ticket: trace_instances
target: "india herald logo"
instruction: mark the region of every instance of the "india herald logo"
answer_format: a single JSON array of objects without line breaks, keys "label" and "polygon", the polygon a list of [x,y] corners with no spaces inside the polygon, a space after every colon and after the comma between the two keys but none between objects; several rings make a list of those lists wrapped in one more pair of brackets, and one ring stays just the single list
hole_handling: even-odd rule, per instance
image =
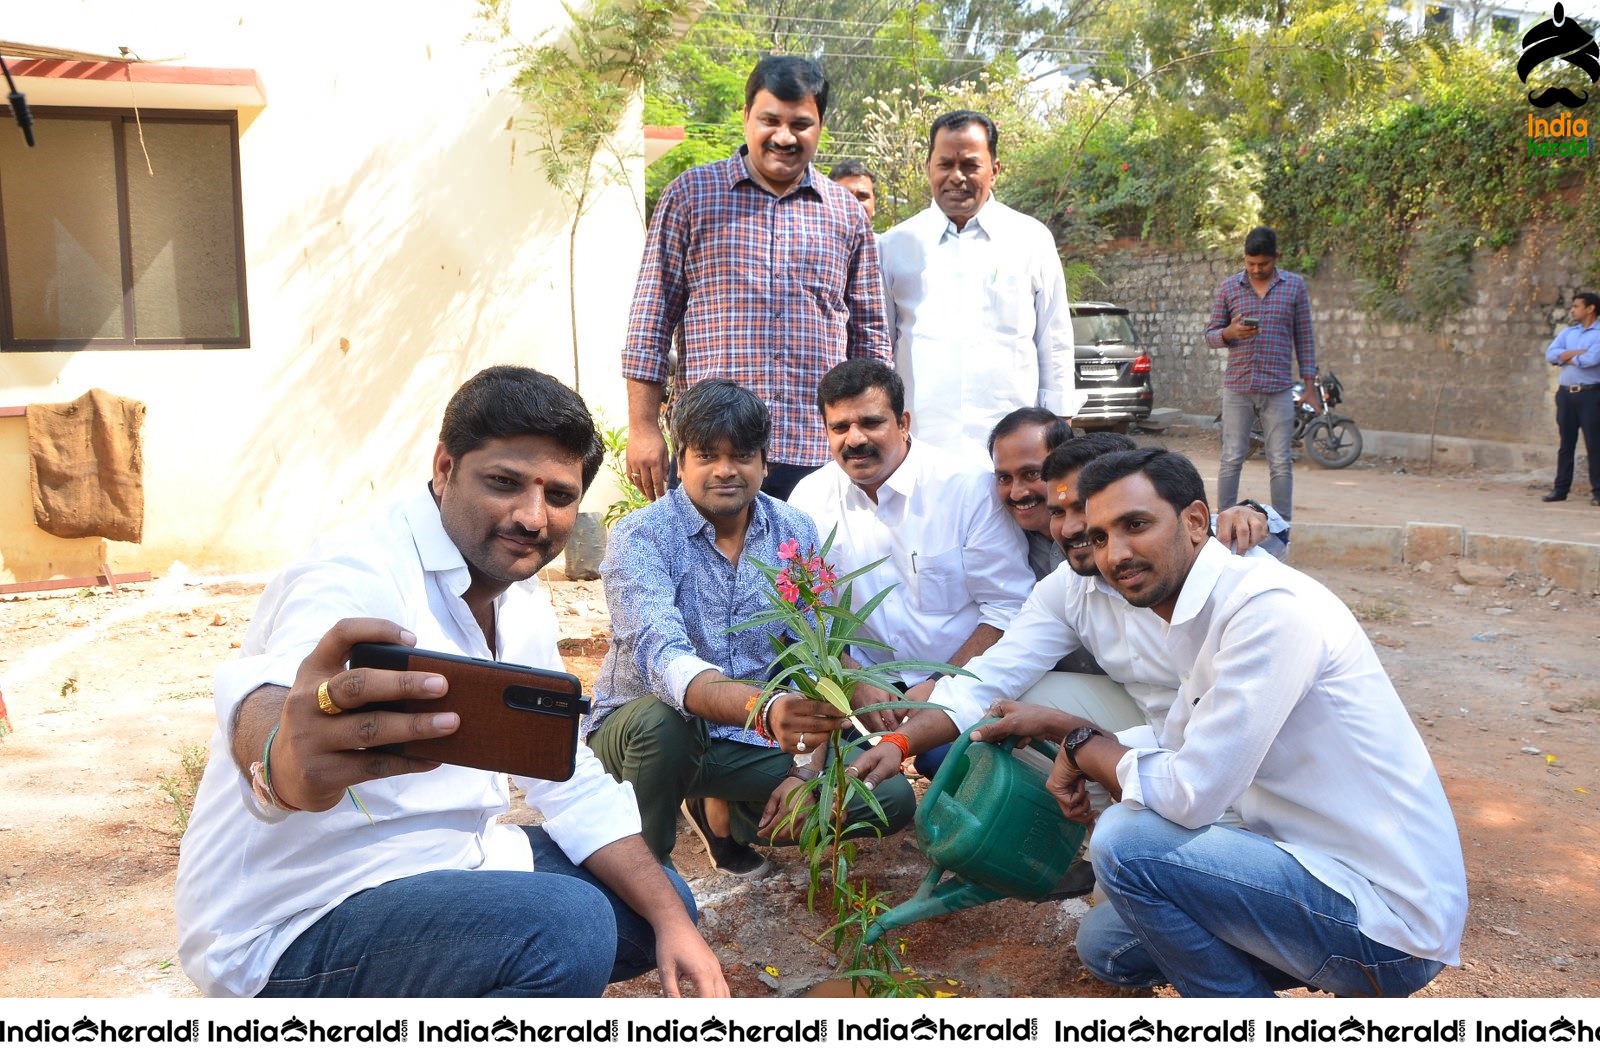
[{"label": "india herald logo", "polygon": [[[1517,65],[1518,78],[1526,85],[1531,72],[1546,64],[1558,61],[1576,68],[1588,76],[1591,85],[1600,80],[1600,49],[1593,34],[1579,25],[1575,19],[1566,17],[1563,4],[1555,3],[1553,17],[1535,25],[1524,35]],[[1534,107],[1543,108],[1558,105],[1577,107],[1584,105],[1590,96],[1588,92],[1579,93],[1558,84],[1538,92],[1530,91],[1527,98]]]}]

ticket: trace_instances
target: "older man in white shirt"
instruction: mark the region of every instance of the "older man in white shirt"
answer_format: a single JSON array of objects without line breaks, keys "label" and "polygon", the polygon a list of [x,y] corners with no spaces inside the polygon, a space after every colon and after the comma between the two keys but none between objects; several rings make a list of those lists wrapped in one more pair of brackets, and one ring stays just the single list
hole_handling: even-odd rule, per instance
[{"label": "older man in white shirt", "polygon": [[919,440],[981,457],[990,431],[1004,415],[1021,406],[1042,406],[1068,418],[1083,404],[1074,386],[1074,341],[1062,268],[1053,237],[1045,225],[994,200],[991,188],[1000,171],[997,128],[987,115],[965,109],[940,116],[931,126],[927,167],[933,204],[880,237],[879,250],[885,286],[888,329]]},{"label": "older man in white shirt", "polygon": [[[858,648],[863,664],[884,663],[895,659],[945,661],[960,665],[997,641],[1034,584],[1021,531],[999,504],[989,470],[913,437],[900,376],[880,362],[857,358],[839,365],[824,376],[817,397],[834,462],[809,475],[795,487],[789,502],[814,517],[821,537],[835,536],[830,558],[841,574],[887,556],[889,560],[854,582],[857,599],[867,600],[885,587],[898,585],[866,621],[867,635],[894,648],[892,655]],[[899,676],[913,698],[926,699],[932,685],[927,671],[910,667]],[[875,689],[858,689],[857,709],[888,699]],[[875,727],[891,728],[900,718],[871,715]]]}]

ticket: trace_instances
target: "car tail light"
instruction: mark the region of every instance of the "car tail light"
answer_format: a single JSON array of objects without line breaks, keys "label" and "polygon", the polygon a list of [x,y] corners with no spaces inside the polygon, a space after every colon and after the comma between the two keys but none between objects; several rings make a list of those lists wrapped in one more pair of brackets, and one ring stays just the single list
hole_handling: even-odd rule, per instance
[{"label": "car tail light", "polygon": [[1152,361],[1148,354],[1140,354],[1133,362],[1131,366],[1131,372],[1136,375],[1147,374],[1151,371],[1152,365]]}]

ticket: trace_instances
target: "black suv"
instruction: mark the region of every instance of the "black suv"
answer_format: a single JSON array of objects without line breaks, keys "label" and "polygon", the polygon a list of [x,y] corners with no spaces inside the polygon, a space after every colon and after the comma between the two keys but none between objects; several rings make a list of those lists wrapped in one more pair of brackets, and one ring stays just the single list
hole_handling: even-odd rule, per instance
[{"label": "black suv", "polygon": [[1107,302],[1078,302],[1070,305],[1075,341],[1075,379],[1078,392],[1087,397],[1081,408],[1072,418],[1074,426],[1092,429],[1107,428],[1125,432],[1130,425],[1149,416],[1153,407],[1153,392],[1151,384],[1151,358],[1142,348],[1129,319],[1128,310]]}]

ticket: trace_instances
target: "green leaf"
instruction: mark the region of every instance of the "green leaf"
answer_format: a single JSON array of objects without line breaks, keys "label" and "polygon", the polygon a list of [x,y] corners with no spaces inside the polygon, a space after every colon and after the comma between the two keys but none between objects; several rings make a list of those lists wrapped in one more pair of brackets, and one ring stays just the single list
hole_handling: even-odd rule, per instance
[{"label": "green leaf", "polygon": [[848,716],[852,713],[849,696],[841,686],[829,677],[822,677],[816,682],[817,692],[829,703]]}]

